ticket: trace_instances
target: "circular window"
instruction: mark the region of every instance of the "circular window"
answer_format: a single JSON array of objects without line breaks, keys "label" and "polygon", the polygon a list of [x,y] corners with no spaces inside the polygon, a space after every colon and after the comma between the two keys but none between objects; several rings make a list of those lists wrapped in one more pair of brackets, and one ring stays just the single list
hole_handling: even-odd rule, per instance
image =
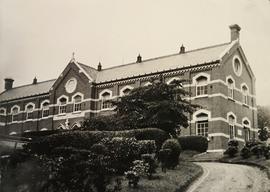
[{"label": "circular window", "polygon": [[237,76],[240,76],[242,72],[242,64],[240,58],[237,56],[236,55],[233,59],[233,67],[234,71]]},{"label": "circular window", "polygon": [[75,91],[77,84],[77,80],[74,78],[72,78],[68,80],[65,86],[66,91],[67,93],[71,93]]}]

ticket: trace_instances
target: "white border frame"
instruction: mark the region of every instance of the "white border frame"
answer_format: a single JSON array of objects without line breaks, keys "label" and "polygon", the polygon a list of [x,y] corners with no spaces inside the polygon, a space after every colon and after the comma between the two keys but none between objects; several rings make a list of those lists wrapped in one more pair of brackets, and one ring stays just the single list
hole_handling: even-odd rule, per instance
[{"label": "white border frame", "polygon": [[0,111],[3,110],[4,110],[4,113],[0,113],[0,115],[6,115],[7,113],[7,109],[3,107],[2,108],[1,106]]},{"label": "white border frame", "polygon": [[102,96],[104,93],[108,92],[110,94],[110,98],[112,98],[112,90],[108,89],[106,89],[102,90],[99,94],[99,99],[103,99]]},{"label": "white border frame", "polygon": [[179,77],[173,77],[167,81],[166,84],[170,85],[168,84],[171,84],[174,80],[178,80],[176,81],[181,80]]},{"label": "white border frame", "polygon": [[125,96],[124,91],[127,89],[133,90],[135,88],[129,85],[127,85],[125,86],[121,89],[120,90],[120,97],[123,96]]},{"label": "white border frame", "polygon": [[[74,92],[76,90],[78,83],[77,79],[75,77],[71,77],[71,78],[67,80],[67,83],[66,81],[64,88],[65,86],[65,91],[70,94]],[[68,83],[72,80],[76,81],[75,82],[75,86],[73,90],[69,91],[67,89]]]},{"label": "white border frame", "polygon": [[[233,59],[232,60],[233,70],[235,74],[239,77],[242,75],[243,65],[242,60],[238,55],[234,55]],[[239,72],[236,71],[235,66],[235,60],[238,59],[240,64],[240,68]]]}]

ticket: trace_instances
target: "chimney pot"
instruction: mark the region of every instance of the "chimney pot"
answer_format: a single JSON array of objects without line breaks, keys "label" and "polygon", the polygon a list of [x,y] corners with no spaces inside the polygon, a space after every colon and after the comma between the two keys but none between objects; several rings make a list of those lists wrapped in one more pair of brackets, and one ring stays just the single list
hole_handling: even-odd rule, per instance
[{"label": "chimney pot", "polygon": [[33,84],[37,84],[37,79],[36,76],[33,80]]},{"label": "chimney pot", "polygon": [[180,52],[178,53],[182,54],[185,53],[185,48],[182,43],[182,46],[180,48]]},{"label": "chimney pot", "polygon": [[11,78],[6,78],[4,79],[5,83],[5,90],[9,90],[13,88],[13,84],[14,80]]},{"label": "chimney pot", "polygon": [[238,24],[234,24],[229,26],[231,33],[231,41],[238,40],[240,36],[240,32],[241,28]]},{"label": "chimney pot", "polygon": [[137,61],[135,62],[140,63],[142,62],[142,58],[140,54],[137,56]]},{"label": "chimney pot", "polygon": [[98,68],[97,70],[100,71],[102,70],[102,66],[100,62],[99,61]]}]

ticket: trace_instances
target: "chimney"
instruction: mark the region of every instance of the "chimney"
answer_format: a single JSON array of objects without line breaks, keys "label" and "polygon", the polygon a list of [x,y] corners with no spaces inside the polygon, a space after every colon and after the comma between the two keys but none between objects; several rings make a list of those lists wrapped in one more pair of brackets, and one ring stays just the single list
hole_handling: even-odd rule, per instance
[{"label": "chimney", "polygon": [[100,62],[99,62],[97,70],[100,71],[102,70],[102,66]]},{"label": "chimney", "polygon": [[13,88],[13,84],[14,80],[11,78],[7,78],[3,79],[5,80],[5,90],[9,90]]},{"label": "chimney", "polygon": [[229,27],[231,31],[231,41],[238,40],[240,35],[240,33],[239,33],[241,29],[241,27],[237,24],[232,24],[234,25],[230,25]]},{"label": "chimney", "polygon": [[37,79],[36,76],[33,80],[33,84],[37,84]]},{"label": "chimney", "polygon": [[182,46],[180,48],[180,52],[178,53],[182,54],[185,53],[185,48],[182,43]]},{"label": "chimney", "polygon": [[141,58],[140,53],[137,57],[137,61],[135,62],[140,63],[142,62],[142,56]]}]

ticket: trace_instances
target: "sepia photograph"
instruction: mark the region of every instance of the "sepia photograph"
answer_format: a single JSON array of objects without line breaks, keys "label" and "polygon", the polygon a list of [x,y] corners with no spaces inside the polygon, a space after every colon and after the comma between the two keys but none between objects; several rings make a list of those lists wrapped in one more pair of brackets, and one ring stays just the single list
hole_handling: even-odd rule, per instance
[{"label": "sepia photograph", "polygon": [[270,192],[270,96],[270,22],[270,0],[112,0],[0,0],[0,192]]}]

